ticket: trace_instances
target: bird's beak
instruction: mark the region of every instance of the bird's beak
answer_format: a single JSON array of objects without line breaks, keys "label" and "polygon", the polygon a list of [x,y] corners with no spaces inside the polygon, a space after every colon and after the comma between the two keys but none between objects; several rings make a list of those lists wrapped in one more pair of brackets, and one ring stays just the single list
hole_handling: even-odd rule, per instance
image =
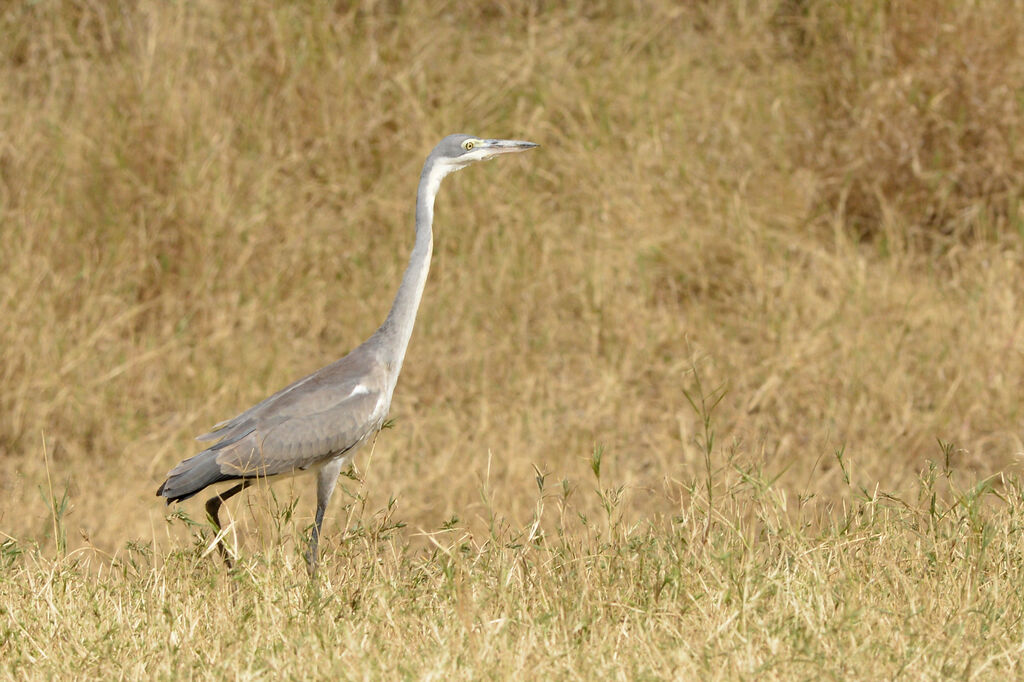
[{"label": "bird's beak", "polygon": [[526,151],[539,146],[538,144],[526,141],[514,140],[490,139],[482,141],[484,149],[487,153],[488,157],[503,154]]}]

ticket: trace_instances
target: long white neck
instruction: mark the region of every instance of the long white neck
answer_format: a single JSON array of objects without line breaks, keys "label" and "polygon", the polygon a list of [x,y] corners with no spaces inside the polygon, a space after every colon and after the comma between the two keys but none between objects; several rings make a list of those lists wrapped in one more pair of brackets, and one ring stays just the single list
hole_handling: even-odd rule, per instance
[{"label": "long white neck", "polygon": [[417,196],[415,220],[415,241],[409,262],[388,316],[375,335],[381,340],[381,351],[391,367],[390,390],[394,388],[410,340],[429,269],[432,253],[432,227],[434,203],[441,181],[454,168],[428,159],[421,174]]}]

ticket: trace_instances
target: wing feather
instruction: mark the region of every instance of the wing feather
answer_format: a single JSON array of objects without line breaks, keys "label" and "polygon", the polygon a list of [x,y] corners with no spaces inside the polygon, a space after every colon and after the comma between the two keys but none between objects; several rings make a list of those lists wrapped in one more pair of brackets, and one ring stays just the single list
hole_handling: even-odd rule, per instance
[{"label": "wing feather", "polygon": [[357,447],[379,429],[388,409],[388,368],[365,343],[345,357],[293,383],[233,418],[219,423],[209,432],[197,437],[202,441],[218,441],[206,451],[215,454],[215,461],[222,474],[233,477],[270,476],[309,467]]},{"label": "wing feather", "polygon": [[291,384],[236,416],[218,423],[208,432],[196,437],[197,441],[229,440],[242,438],[254,428],[260,429],[261,422],[270,417],[291,417],[325,410],[349,397],[357,386],[362,386],[371,391],[375,390],[382,391],[386,383],[387,368],[364,344],[339,360]]},{"label": "wing feather", "polygon": [[362,444],[379,428],[385,415],[381,407],[381,393],[369,392],[352,396],[325,410],[309,414],[282,419],[257,429],[225,448],[217,456],[216,461],[223,473],[240,476],[270,476],[308,467],[344,453]]}]

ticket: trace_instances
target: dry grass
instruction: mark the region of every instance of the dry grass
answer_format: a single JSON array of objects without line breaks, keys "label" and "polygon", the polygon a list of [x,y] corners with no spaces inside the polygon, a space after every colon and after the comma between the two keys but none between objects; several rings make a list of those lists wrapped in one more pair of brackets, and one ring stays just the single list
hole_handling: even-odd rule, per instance
[{"label": "dry grass", "polygon": [[1024,3],[988,0],[972,3],[926,0],[915,2],[838,3],[794,1],[780,8],[779,21],[790,28],[788,46],[819,75],[812,89],[821,104],[819,124],[808,129],[804,158],[821,176],[830,210],[840,214],[848,229],[884,238],[887,248],[940,246],[970,238],[990,238],[1010,230],[1024,235],[1024,212],[1019,193],[1024,181],[1024,148],[1019,137],[1024,126],[1024,39],[1019,30]]},{"label": "dry grass", "polygon": [[[407,3],[10,3],[0,10],[0,523],[4,535],[0,651],[12,674],[189,675],[297,674],[303,659],[324,675],[506,677],[518,672],[560,676],[1003,677],[1020,669],[1020,452],[1024,374],[1022,156],[1024,11],[1018,2],[841,3],[788,1],[713,3]],[[437,138],[452,131],[537,140],[542,151],[474,168],[447,181],[438,201],[435,260],[394,406],[395,429],[384,432],[327,518],[324,585],[308,588],[294,550],[312,514],[308,479],[280,483],[233,503],[241,567],[229,576],[206,557],[207,531],[171,518],[152,495],[167,469],[194,449],[191,436],[354,347],[383,319],[411,244],[411,205],[420,162]],[[718,438],[708,451],[702,418],[685,397],[726,390],[711,419]],[[590,456],[603,447],[602,482],[594,484]],[[534,465],[548,477],[539,496]]]},{"label": "dry grass", "polygon": [[[305,579],[302,561],[287,539],[295,535],[286,507],[275,510],[285,532],[270,537],[271,546],[248,555],[228,574],[203,553],[210,539],[197,534],[191,548],[154,552],[149,545],[130,545],[113,557],[76,551],[56,561],[3,546],[4,658],[10,676],[247,678],[251,677],[623,679],[892,679],[1009,679],[1020,675],[1022,547],[1019,530],[1024,492],[1019,482],[1003,481],[1004,500],[996,500],[989,485],[938,493],[950,472],[939,467],[922,477],[915,496],[904,500],[862,493],[848,507],[817,506],[789,499],[753,468],[716,475],[719,496],[710,525],[702,497],[679,485],[677,514],[662,521],[624,524],[619,511],[639,496],[616,500],[615,490],[564,489],[545,480],[534,492],[535,517],[521,528],[500,522],[478,535],[455,522],[430,533],[431,551],[415,551],[401,535],[392,510],[365,516],[330,556],[329,569],[317,585]],[[602,500],[608,513],[576,517],[580,495]]]}]

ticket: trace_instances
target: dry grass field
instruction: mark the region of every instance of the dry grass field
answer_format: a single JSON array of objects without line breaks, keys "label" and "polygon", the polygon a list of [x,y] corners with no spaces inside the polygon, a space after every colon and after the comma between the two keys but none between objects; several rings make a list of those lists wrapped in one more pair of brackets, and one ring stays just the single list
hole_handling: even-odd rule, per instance
[{"label": "dry grass field", "polygon": [[[374,1],[325,3],[13,0],[0,8],[0,669],[7,678],[812,679],[1004,679],[1024,677],[1024,483],[1019,468],[1024,420],[1024,3],[1019,0],[729,0],[725,2]],[[288,479],[232,499],[227,539],[240,558],[231,572],[216,562],[200,498],[168,509],[153,495],[169,467],[198,450],[193,436],[355,347],[383,320],[409,255],[415,183],[426,152],[449,132],[535,140],[541,150],[473,167],[444,182],[436,209],[434,262],[387,429],[362,453],[327,514],[320,581],[309,584],[300,553],[313,513],[312,478]]]}]

